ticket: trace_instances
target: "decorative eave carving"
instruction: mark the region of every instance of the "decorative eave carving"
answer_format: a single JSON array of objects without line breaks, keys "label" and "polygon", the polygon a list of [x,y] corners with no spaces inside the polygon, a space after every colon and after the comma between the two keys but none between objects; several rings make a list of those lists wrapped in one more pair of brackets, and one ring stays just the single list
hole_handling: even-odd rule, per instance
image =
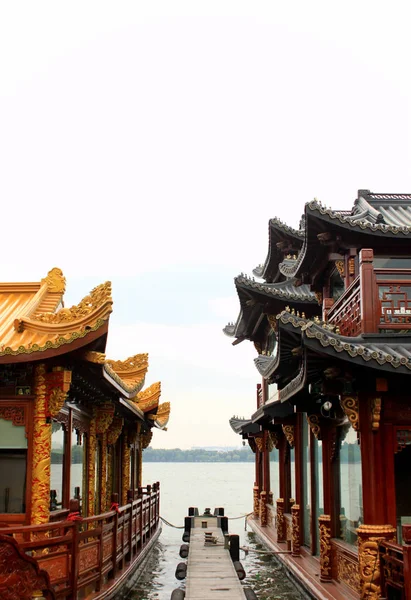
[{"label": "decorative eave carving", "polygon": [[283,432],[291,448],[294,448],[294,426],[292,425],[284,425],[283,423],[282,428]]},{"label": "decorative eave carving", "polygon": [[164,428],[167,424],[169,419],[171,407],[169,402],[159,404],[156,414],[150,415],[149,414],[148,418],[156,422],[160,428]]},{"label": "decorative eave carving", "polygon": [[255,453],[257,448],[255,440],[253,437],[249,437],[248,440],[249,447],[250,447],[253,453]]},{"label": "decorative eave carving", "polygon": [[161,393],[161,382],[156,382],[141,392],[139,392],[134,400],[139,408],[145,412],[155,409],[158,405],[159,400]]},{"label": "decorative eave carving", "polygon": [[380,423],[381,414],[382,406],[382,399],[381,397],[377,397],[372,400],[371,428],[374,432],[378,431]]},{"label": "decorative eave carving", "polygon": [[105,353],[93,351],[87,351],[83,353],[82,358],[88,362],[90,362],[96,364],[104,364],[106,361],[106,357]]},{"label": "decorative eave carving", "polygon": [[268,314],[267,315],[267,319],[273,331],[276,332],[278,331],[278,325],[276,317],[276,315]]},{"label": "decorative eave carving", "polygon": [[321,440],[321,431],[319,419],[319,416],[316,414],[308,415],[307,413],[307,421],[313,433],[317,440]]},{"label": "decorative eave carving", "polygon": [[348,418],[352,426],[355,431],[359,431],[359,416],[358,397],[354,396],[342,396],[340,400],[341,407]]},{"label": "decorative eave carving", "polygon": [[121,374],[134,375],[143,375],[147,371],[148,365],[148,353],[142,353],[134,355],[123,361],[119,360],[106,360],[107,364],[118,374],[121,376]]},{"label": "decorative eave carving", "polygon": [[323,296],[321,292],[315,292],[315,296],[319,305],[321,306],[323,301]]},{"label": "decorative eave carving", "polygon": [[29,318],[25,317],[16,320],[14,324],[16,331],[30,330],[49,333],[54,331],[60,335],[74,331],[82,331],[87,327],[98,322],[107,320],[112,310],[111,283],[107,282],[96,287],[77,305],[67,308],[63,308],[55,313],[51,312],[47,312],[36,314]]}]

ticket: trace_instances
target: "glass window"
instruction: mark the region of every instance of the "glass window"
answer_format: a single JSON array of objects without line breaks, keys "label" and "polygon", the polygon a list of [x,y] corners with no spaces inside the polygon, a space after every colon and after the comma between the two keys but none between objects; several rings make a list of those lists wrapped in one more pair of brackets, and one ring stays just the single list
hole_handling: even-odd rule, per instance
[{"label": "glass window", "polygon": [[271,491],[273,495],[273,503],[275,506],[276,500],[280,497],[279,486],[279,450],[274,447],[270,454],[270,483]]},{"label": "glass window", "polygon": [[294,448],[290,448],[290,467],[291,489],[291,499],[295,501],[296,497],[295,476],[295,450]]},{"label": "glass window", "polygon": [[319,538],[320,540],[318,520],[319,516],[324,514],[323,478],[322,449],[322,442],[314,438],[314,458],[315,470],[316,512],[317,533],[316,554],[319,555],[320,551]]},{"label": "glass window", "polygon": [[56,421],[52,421],[51,450],[50,481],[50,510],[53,511],[62,508],[63,496],[63,474],[64,452],[64,428],[62,424]]},{"label": "glass window", "polygon": [[389,257],[374,257],[373,264],[374,268],[407,269],[411,269],[411,261],[410,257],[397,257],[393,258]]},{"label": "glass window", "polygon": [[361,459],[360,448],[358,443],[357,434],[353,428],[348,424],[339,428],[340,451],[339,456],[340,470],[339,474],[340,484],[339,512],[340,524],[340,530],[336,532],[338,537],[350,544],[355,544],[357,540],[356,529],[363,523],[362,510],[362,482]]},{"label": "glass window", "polygon": [[308,424],[304,415],[302,431],[302,460],[303,482],[303,512],[304,534],[304,545],[311,546],[311,536],[310,532],[311,528],[311,483],[310,460],[309,432],[308,428]]}]

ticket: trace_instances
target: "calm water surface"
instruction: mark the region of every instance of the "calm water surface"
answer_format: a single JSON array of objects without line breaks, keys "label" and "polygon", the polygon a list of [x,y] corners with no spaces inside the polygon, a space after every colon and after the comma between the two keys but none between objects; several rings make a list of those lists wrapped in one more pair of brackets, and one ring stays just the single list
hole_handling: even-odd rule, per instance
[{"label": "calm water surface", "polygon": [[[227,517],[243,517],[229,521],[229,531],[240,535],[240,545],[245,545],[254,550],[265,550],[256,540],[254,534],[245,531],[245,520],[243,516],[252,511],[252,493],[254,477],[254,463],[144,463],[143,468],[143,479],[144,483],[161,482],[161,516],[174,525],[183,526],[188,507],[198,507],[200,513],[206,508],[224,507]],[[176,565],[182,560],[179,556],[179,549],[182,543],[182,529],[175,529],[164,525],[160,539],[145,565],[142,574],[128,597],[131,600],[169,600],[174,589],[184,586],[184,582],[179,582],[175,577]],[[270,600],[282,598],[293,600],[301,600],[301,596],[272,557],[251,551],[246,558],[241,551],[240,559],[247,573],[245,583],[253,588],[260,600]]]}]

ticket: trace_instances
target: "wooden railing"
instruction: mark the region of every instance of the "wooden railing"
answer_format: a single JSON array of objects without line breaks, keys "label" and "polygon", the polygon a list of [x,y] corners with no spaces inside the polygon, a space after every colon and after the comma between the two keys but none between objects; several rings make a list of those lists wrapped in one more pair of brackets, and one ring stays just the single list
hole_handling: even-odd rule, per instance
[{"label": "wooden railing", "polygon": [[388,542],[380,542],[379,547],[380,568],[381,580],[381,596],[388,599],[397,599],[406,600],[409,596],[407,595],[411,590],[408,582],[408,591],[405,579],[404,558],[403,547],[397,544]]},{"label": "wooden railing", "polygon": [[358,276],[347,289],[344,293],[332,306],[328,311],[327,316],[327,321],[331,324],[339,328],[341,335],[353,337],[361,334],[361,310],[360,287],[360,277]]},{"label": "wooden railing", "polygon": [[48,573],[57,598],[77,599],[87,589],[87,593],[100,591],[104,585],[110,586],[110,581],[121,577],[145,548],[156,531],[159,523],[159,503],[160,499],[159,484],[128,492],[129,502],[120,508],[116,501],[118,495],[112,494],[113,510],[91,517],[82,518],[72,511],[66,520],[35,526],[25,526],[0,529],[0,534],[12,535],[19,544],[20,549],[35,558],[40,568]]}]

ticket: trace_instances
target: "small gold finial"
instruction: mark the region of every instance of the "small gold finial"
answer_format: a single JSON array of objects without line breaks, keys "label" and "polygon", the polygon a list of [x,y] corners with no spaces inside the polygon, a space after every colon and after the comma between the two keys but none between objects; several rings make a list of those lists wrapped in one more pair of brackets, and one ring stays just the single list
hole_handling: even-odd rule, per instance
[{"label": "small gold finial", "polygon": [[65,291],[66,281],[64,276],[62,270],[56,267],[49,271],[46,277],[41,280],[41,284],[46,284],[49,292],[61,293],[62,295]]}]

